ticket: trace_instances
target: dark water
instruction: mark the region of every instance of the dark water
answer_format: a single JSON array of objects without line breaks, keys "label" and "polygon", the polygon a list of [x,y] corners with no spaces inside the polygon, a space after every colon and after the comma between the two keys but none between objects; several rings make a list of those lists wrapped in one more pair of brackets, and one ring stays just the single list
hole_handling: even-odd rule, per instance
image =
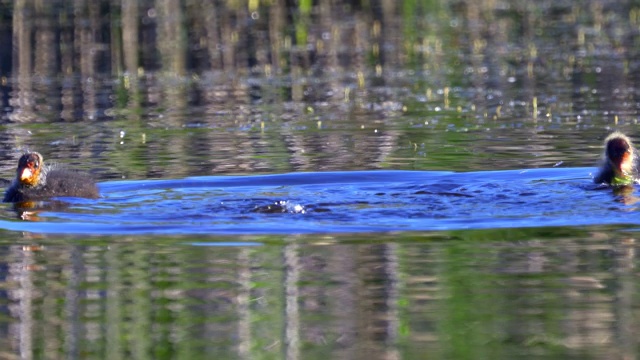
[{"label": "dark water", "polygon": [[0,216],[0,358],[217,359],[516,359],[636,359],[639,353],[637,277],[638,187],[613,190],[591,184],[606,134],[617,129],[639,142],[640,55],[637,39],[640,9],[634,2],[590,1],[243,1],[59,0],[0,2],[0,178],[13,178],[18,155],[27,149],[40,151],[47,161],[90,172],[100,184],[101,199],[54,199],[23,210],[4,203]]}]

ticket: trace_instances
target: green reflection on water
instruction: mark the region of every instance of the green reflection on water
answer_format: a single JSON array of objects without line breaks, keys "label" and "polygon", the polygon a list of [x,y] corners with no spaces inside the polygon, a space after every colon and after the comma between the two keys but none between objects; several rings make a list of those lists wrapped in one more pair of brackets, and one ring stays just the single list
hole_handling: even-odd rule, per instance
[{"label": "green reflection on water", "polygon": [[[614,227],[587,228],[545,228],[367,235],[223,237],[22,237],[7,232],[0,250],[4,261],[0,303],[4,314],[0,319],[0,329],[13,336],[4,337],[3,348],[16,350],[8,339],[21,338],[26,349],[36,354],[80,354],[165,358],[207,356],[265,358],[296,355],[306,358],[353,357],[359,354],[395,354],[412,358],[427,353],[438,358],[511,358],[535,354],[544,357],[576,357],[592,354],[605,354],[620,346],[618,342],[631,336],[630,329],[611,321],[632,310],[636,269],[632,266],[634,234]],[[218,241],[225,243],[235,240],[265,243],[257,247],[235,247],[215,246]],[[604,336],[613,341],[593,342]]]}]

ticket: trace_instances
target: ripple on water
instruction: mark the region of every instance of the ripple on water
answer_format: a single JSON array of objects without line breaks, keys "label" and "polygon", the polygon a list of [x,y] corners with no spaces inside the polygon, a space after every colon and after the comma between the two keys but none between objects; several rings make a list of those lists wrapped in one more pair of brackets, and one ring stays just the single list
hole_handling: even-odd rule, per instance
[{"label": "ripple on water", "polygon": [[518,227],[618,224],[639,224],[640,220],[633,214],[638,199],[632,190],[622,194],[606,189],[600,191],[590,183],[591,168],[554,168],[517,171],[476,172],[463,173],[410,171],[381,171],[298,173],[276,175],[205,177],[170,180],[107,182],[99,184],[103,197],[97,200],[63,199],[66,206],[53,206],[49,203],[39,204],[37,209],[21,218],[34,221],[16,220],[15,212],[7,211],[0,227],[10,230],[50,233],[85,233],[104,234],[141,233],[202,234],[319,233],[411,231]]}]

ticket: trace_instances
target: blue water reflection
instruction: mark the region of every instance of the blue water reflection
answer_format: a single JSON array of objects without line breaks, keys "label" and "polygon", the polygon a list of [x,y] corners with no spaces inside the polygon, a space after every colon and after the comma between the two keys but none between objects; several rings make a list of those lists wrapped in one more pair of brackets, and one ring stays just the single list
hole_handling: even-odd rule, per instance
[{"label": "blue water reflection", "polygon": [[46,202],[28,216],[29,221],[17,221],[9,204],[0,225],[2,229],[43,233],[120,234],[292,234],[445,230],[521,227],[593,225],[614,224],[640,224],[635,212],[637,199],[632,189],[623,194],[591,184],[592,168],[551,168],[525,170],[459,173],[420,171],[371,171],[300,173],[248,176],[209,176],[173,180],[119,181],[100,183],[102,198],[98,200],[62,199],[68,206],[48,207]]}]

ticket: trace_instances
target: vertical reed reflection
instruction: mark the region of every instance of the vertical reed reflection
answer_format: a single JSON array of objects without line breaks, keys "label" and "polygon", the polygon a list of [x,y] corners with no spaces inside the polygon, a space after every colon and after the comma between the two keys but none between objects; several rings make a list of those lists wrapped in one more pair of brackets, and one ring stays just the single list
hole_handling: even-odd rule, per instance
[{"label": "vertical reed reflection", "polygon": [[186,31],[182,6],[180,0],[158,0],[155,7],[158,11],[158,44],[163,64],[164,71],[172,76],[180,77],[186,74],[186,40],[184,32]]},{"label": "vertical reed reflection", "polygon": [[140,5],[138,0],[123,0],[121,5],[122,17],[122,45],[124,57],[124,68],[129,75],[134,78],[137,78],[138,70],[140,63],[138,52],[139,52],[139,19],[140,21],[139,9]]},{"label": "vertical reed reflection", "polygon": [[98,32],[98,7],[94,5],[90,6],[86,0],[74,0],[74,14],[77,14],[74,23],[74,47],[77,60],[80,64],[75,66],[79,71],[83,113],[85,117],[89,119],[95,119],[97,114],[96,99],[97,74],[100,69],[96,68],[96,57],[98,50],[97,40],[96,36]]},{"label": "vertical reed reflection", "polygon": [[86,280],[83,257],[83,253],[78,247],[73,247],[68,255],[68,262],[63,271],[67,277],[68,281],[65,292],[63,319],[66,326],[63,326],[65,343],[64,353],[71,358],[79,358],[82,339],[86,336],[86,329],[83,322],[79,320],[82,318],[84,308],[80,305],[86,294],[81,290],[83,284]]},{"label": "vertical reed reflection", "polygon": [[60,67],[59,63],[60,53],[58,47],[59,42],[58,33],[58,26],[55,19],[58,14],[56,8],[52,2],[39,0],[35,2],[35,17],[37,20],[34,27],[35,36],[34,61],[34,66],[33,73],[37,80],[34,81],[34,93],[44,95],[36,104],[35,110],[39,116],[47,120],[52,119],[57,120],[61,110],[61,100],[60,85],[57,80]]},{"label": "vertical reed reflection", "polygon": [[397,359],[397,354],[395,347],[398,320],[396,311],[398,298],[396,287],[397,274],[389,271],[397,267],[392,245],[372,245],[359,247],[358,266],[357,272],[359,280],[357,291],[358,296],[357,305],[358,333],[360,337],[357,342],[359,346],[359,353],[369,357],[379,357],[385,359]]},{"label": "vertical reed reflection", "polygon": [[31,16],[33,9],[30,1],[24,0],[16,0],[13,21],[13,27],[14,31],[13,40],[15,48],[14,57],[14,73],[17,77],[17,81],[15,95],[12,102],[17,110],[13,115],[13,120],[22,122],[34,120],[33,91],[32,71],[33,67],[32,62],[32,43],[31,38],[33,23]]},{"label": "vertical reed reflection", "polygon": [[19,284],[18,288],[13,290],[10,296],[17,304],[13,312],[13,316],[20,320],[15,326],[17,331],[13,335],[18,343],[18,353],[21,359],[33,359],[34,347],[33,331],[35,327],[33,301],[34,295],[33,272],[35,263],[33,258],[35,253],[29,251],[25,251],[19,246],[14,246],[13,249],[21,254],[21,260],[11,265],[10,276],[11,280]]},{"label": "vertical reed reflection", "polygon": [[636,335],[640,327],[634,320],[636,318],[633,310],[635,306],[634,301],[639,288],[635,285],[636,281],[635,275],[637,258],[636,253],[636,240],[633,237],[623,238],[613,246],[616,263],[614,270],[619,278],[618,288],[615,299],[615,315],[619,333],[619,342],[615,345],[620,349],[621,357],[632,359],[636,357],[636,352],[639,342]]},{"label": "vertical reed reflection", "polygon": [[105,255],[105,271],[104,279],[109,286],[106,290],[105,303],[105,318],[110,320],[104,327],[104,339],[107,359],[122,359],[125,355],[124,351],[126,348],[121,340],[125,333],[123,316],[125,304],[124,283],[122,274],[125,263],[122,258],[122,245],[118,244],[112,244]]},{"label": "vertical reed reflection", "polygon": [[299,292],[300,268],[298,252],[300,251],[298,244],[293,243],[285,246],[283,250],[284,259],[283,264],[285,269],[284,278],[285,303],[284,322],[285,326],[284,339],[284,355],[287,360],[295,360],[300,358],[300,329]]},{"label": "vertical reed reflection", "polygon": [[237,353],[239,358],[250,359],[251,351],[251,310],[250,305],[251,299],[251,274],[250,251],[247,249],[241,249],[238,253],[237,260],[238,266],[237,281],[239,287],[236,298],[238,318],[237,334],[238,342],[238,349]]},{"label": "vertical reed reflection", "polygon": [[386,322],[385,331],[385,337],[384,358],[388,360],[394,360],[401,359],[402,355],[398,349],[398,345],[400,338],[400,327],[401,323],[400,318],[399,303],[402,295],[400,290],[401,278],[400,279],[401,271],[399,260],[398,251],[399,245],[395,244],[389,244],[385,246],[384,262],[385,266],[384,272],[385,284],[385,313],[384,318]]},{"label": "vertical reed reflection", "polygon": [[331,275],[331,280],[342,284],[339,288],[329,290],[327,296],[332,300],[330,303],[331,310],[330,314],[336,319],[340,319],[335,325],[336,331],[339,335],[335,342],[341,346],[336,351],[336,357],[343,358],[354,358],[358,357],[359,353],[358,349],[351,344],[357,343],[358,335],[357,318],[353,316],[359,302],[357,288],[360,279],[357,273],[358,264],[354,259],[354,247],[352,246],[339,244],[332,247],[331,256],[328,256],[327,265]]},{"label": "vertical reed reflection", "polygon": [[[131,354],[136,358],[144,358],[153,352],[153,336],[157,331],[152,333],[151,329],[154,323],[153,319],[153,315],[156,310],[153,303],[155,293],[161,289],[156,290],[153,284],[153,274],[155,269],[152,264],[153,256],[152,249],[136,248],[135,252],[129,249],[125,254],[125,266],[122,270],[126,275],[127,286],[132,296],[125,297],[130,303],[125,308],[125,319],[129,319],[124,325],[127,333],[134,335],[127,338],[125,341],[126,346]],[[158,325],[161,330],[164,324],[160,323]]]}]

